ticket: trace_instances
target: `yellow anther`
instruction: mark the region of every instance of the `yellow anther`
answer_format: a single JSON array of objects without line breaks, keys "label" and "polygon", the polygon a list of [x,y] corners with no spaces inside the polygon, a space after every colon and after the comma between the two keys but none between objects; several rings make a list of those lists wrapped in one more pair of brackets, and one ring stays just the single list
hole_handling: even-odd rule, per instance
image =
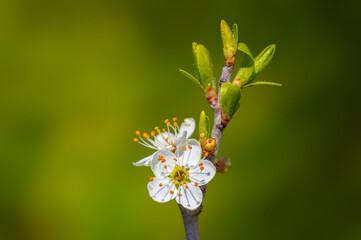
[{"label": "yellow anther", "polygon": [[177,119],[177,117],[173,117],[173,119],[171,120],[176,121]]},{"label": "yellow anther", "polygon": [[178,125],[175,121],[173,124],[174,127],[177,127]]},{"label": "yellow anther", "polygon": [[145,138],[149,138],[149,136],[145,131],[142,136]]},{"label": "yellow anther", "polygon": [[137,135],[140,135],[141,134],[140,131],[135,131],[136,136]]},{"label": "yellow anther", "polygon": [[207,157],[209,154],[207,151],[204,155],[204,157]]},{"label": "yellow anther", "polygon": [[166,125],[169,121],[169,119],[166,119],[164,122]]},{"label": "yellow anther", "polygon": [[175,177],[174,179],[178,181],[179,179],[179,177]]},{"label": "yellow anther", "polygon": [[152,137],[155,136],[155,132],[153,131],[151,131],[151,135]]},{"label": "yellow anther", "polygon": [[187,148],[185,147],[181,148],[184,150],[182,151],[186,151]]},{"label": "yellow anther", "polygon": [[133,139],[134,142],[138,142],[139,140],[136,138]]},{"label": "yellow anther", "polygon": [[166,132],[165,128],[163,128],[162,131],[165,132]]},{"label": "yellow anther", "polygon": [[167,122],[166,125],[169,126],[172,124],[169,122]]}]

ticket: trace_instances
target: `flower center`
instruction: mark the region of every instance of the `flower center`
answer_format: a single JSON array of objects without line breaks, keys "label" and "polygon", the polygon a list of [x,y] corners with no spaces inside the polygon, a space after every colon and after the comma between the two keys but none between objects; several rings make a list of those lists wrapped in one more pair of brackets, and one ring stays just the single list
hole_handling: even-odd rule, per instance
[{"label": "flower center", "polygon": [[168,176],[175,185],[178,190],[178,187],[184,184],[190,183],[189,176],[189,168],[179,167],[181,166],[176,165],[171,174]]}]

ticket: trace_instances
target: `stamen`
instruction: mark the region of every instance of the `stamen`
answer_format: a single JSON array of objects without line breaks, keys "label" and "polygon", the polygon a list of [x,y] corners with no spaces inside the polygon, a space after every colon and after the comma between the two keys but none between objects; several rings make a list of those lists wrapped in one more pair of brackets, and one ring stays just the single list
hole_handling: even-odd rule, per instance
[{"label": "stamen", "polygon": [[133,139],[134,142],[138,142],[140,140],[136,138]]},{"label": "stamen", "polygon": [[181,148],[184,150],[182,151],[186,151],[186,147]]},{"label": "stamen", "polygon": [[179,177],[175,177],[174,179],[178,181],[179,179]]},{"label": "stamen", "polygon": [[[167,165],[165,165],[164,168],[167,169]],[[163,162],[163,161],[162,160],[162,162]]]},{"label": "stamen", "polygon": [[193,148],[189,145],[188,148],[191,149]]},{"label": "stamen", "polygon": [[185,185],[185,188],[188,189],[188,185]]},{"label": "stamen", "polygon": [[177,148],[178,147],[174,144],[172,144],[173,148]]},{"label": "stamen", "polygon": [[176,157],[175,159],[174,157],[174,161],[177,161]]},{"label": "stamen", "polygon": [[153,181],[154,179],[152,176],[149,180],[149,181]]},{"label": "stamen", "polygon": [[207,151],[204,155],[204,157],[207,157],[209,154]]},{"label": "stamen", "polygon": [[169,126],[170,126],[170,122],[167,122],[166,125]]},{"label": "stamen", "polygon": [[201,171],[204,170],[204,167],[202,166],[200,167]]},{"label": "stamen", "polygon": [[175,192],[171,190],[170,193],[171,194],[173,195],[174,193]]},{"label": "stamen", "polygon": [[[162,163],[166,162],[166,159],[162,159],[161,161]],[[166,168],[166,167],[165,166],[165,168]]]},{"label": "stamen", "polygon": [[149,136],[145,131],[142,136],[144,137],[142,138],[149,138]]},{"label": "stamen", "polygon": [[165,140],[167,143],[169,138],[168,139],[168,136]]},{"label": "stamen", "polygon": [[198,183],[196,182],[193,184],[196,186],[198,186]]},{"label": "stamen", "polygon": [[180,194],[179,192],[178,196],[182,196],[181,192]]},{"label": "stamen", "polygon": [[158,159],[160,160],[164,157],[162,155],[159,155]]},{"label": "stamen", "polygon": [[158,127],[155,127],[155,128],[157,132],[158,133],[162,132],[161,131]]},{"label": "stamen", "polygon": [[151,131],[151,135],[152,137],[155,136],[155,132],[153,131]]},{"label": "stamen", "polygon": [[162,131],[165,132],[166,132],[165,128],[163,128]]},{"label": "stamen", "polygon": [[158,185],[161,187],[164,185],[161,183]]},{"label": "stamen", "polygon": [[203,164],[204,163],[199,163],[199,166],[202,166]]},{"label": "stamen", "polygon": [[140,131],[135,131],[136,136],[137,135],[140,135]]},{"label": "stamen", "polygon": [[174,127],[177,127],[178,125],[175,121],[173,124]]},{"label": "stamen", "polygon": [[185,174],[183,172],[182,175],[183,179],[185,176]]},{"label": "stamen", "polygon": [[164,122],[166,125],[169,121],[169,119],[166,119]]},{"label": "stamen", "polygon": [[174,123],[177,119],[177,117],[173,117],[172,121],[173,120]]}]

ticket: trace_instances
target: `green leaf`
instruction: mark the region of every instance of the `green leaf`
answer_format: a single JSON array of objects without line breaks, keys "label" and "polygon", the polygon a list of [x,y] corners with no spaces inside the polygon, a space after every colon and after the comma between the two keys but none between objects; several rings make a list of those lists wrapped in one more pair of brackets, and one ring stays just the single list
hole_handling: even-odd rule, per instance
[{"label": "green leaf", "polygon": [[212,60],[208,51],[205,47],[205,46],[200,44],[196,46],[196,51],[195,55],[197,67],[197,69],[199,73],[199,80],[201,84],[204,88],[206,91],[209,87],[215,87],[215,77],[213,71],[213,64]]},{"label": "green leaf", "polygon": [[255,74],[258,75],[269,63],[273,57],[275,52],[276,46],[277,45],[273,44],[264,49],[255,59]]},{"label": "green leaf", "polygon": [[221,106],[222,110],[225,115],[227,120],[230,120],[233,116],[238,110],[240,101],[241,93],[240,87],[237,84],[233,83],[223,83],[221,87],[220,98]]},{"label": "green leaf", "polygon": [[194,60],[194,69],[196,73],[196,78],[199,79],[198,63],[198,44],[195,42],[193,42],[192,45],[192,49]]},{"label": "green leaf", "polygon": [[201,135],[203,133],[206,138],[209,138],[211,133],[210,130],[210,125],[209,118],[205,113],[203,110],[200,115],[199,126],[199,135]]},{"label": "green leaf", "polygon": [[232,31],[228,24],[227,25],[226,21],[222,20],[221,23],[221,34],[222,38],[224,55],[227,61],[230,61],[235,54],[236,54],[238,41],[238,30],[237,25],[233,25],[233,33]]},{"label": "green leaf", "polygon": [[282,86],[282,84],[278,83],[271,82],[261,81],[256,81],[258,82],[253,82],[244,86],[244,88],[258,85],[265,85],[278,86]]},{"label": "green leaf", "polygon": [[234,43],[237,49],[238,41],[238,28],[237,24],[234,24],[233,27]]},{"label": "green leaf", "polygon": [[253,79],[254,70],[255,68],[254,59],[251,52],[248,47],[245,43],[239,43],[238,47],[238,51],[239,50],[245,54],[245,55],[241,63],[241,65],[236,75],[235,79],[235,83],[237,83],[241,88],[248,83]]},{"label": "green leaf", "polygon": [[201,88],[204,90],[203,86],[201,84],[198,79],[197,80],[194,76],[187,72],[181,69],[179,69],[179,72],[193,81]]}]

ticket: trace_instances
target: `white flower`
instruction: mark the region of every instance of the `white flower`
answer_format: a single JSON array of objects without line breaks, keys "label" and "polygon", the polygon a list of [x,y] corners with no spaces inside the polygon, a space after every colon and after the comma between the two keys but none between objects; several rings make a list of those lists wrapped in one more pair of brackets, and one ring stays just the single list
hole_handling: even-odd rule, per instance
[{"label": "white flower", "polygon": [[[195,127],[195,120],[192,118],[186,118],[179,128],[178,124],[176,122],[177,118],[173,118],[173,126],[167,118],[164,122],[166,123],[167,131],[164,127],[162,131],[157,127],[155,128],[158,134],[156,135],[155,131],[151,131],[151,137],[147,133],[143,133],[141,137],[140,131],[135,131],[139,138],[134,138],[134,142],[137,142],[142,145],[157,151],[162,150],[174,151],[178,146],[184,144],[186,140],[193,134]],[[154,154],[146,157],[137,162],[133,163],[133,165],[138,166],[149,166]],[[174,130],[173,134],[170,130]],[[154,137],[153,139],[150,138]]]},{"label": "white flower", "polygon": [[147,186],[150,196],[156,201],[161,203],[169,201],[175,198],[178,203],[188,209],[193,210],[200,206],[203,198],[203,193],[199,187],[208,183],[214,176],[216,172],[216,169],[210,161],[204,159],[200,159],[202,150],[200,144],[195,139],[190,139],[176,149],[174,153],[170,151],[164,150],[158,152],[153,157],[151,164],[151,168],[155,175],[155,177],[150,178],[150,181]]}]

